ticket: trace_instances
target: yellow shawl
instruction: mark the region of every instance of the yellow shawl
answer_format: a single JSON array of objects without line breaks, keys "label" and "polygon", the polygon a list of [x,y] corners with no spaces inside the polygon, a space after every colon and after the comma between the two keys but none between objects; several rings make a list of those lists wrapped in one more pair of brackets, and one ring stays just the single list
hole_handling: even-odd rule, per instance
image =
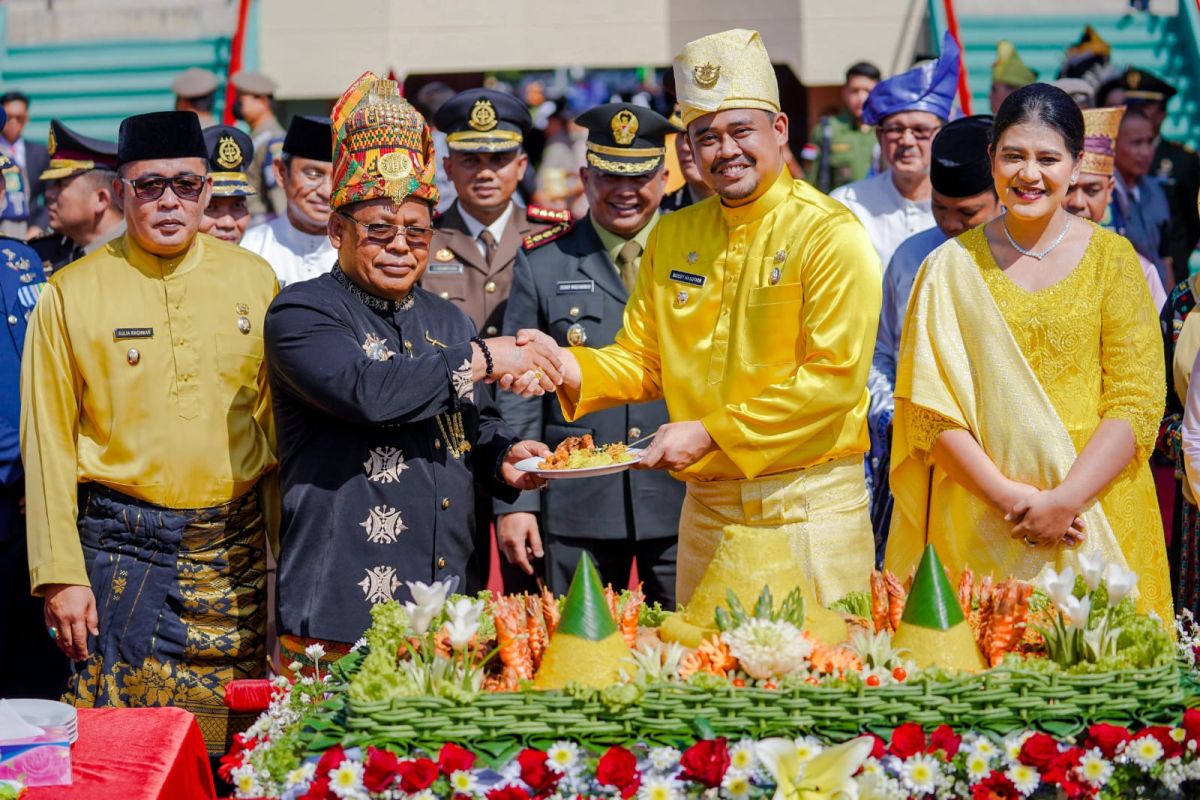
[{"label": "yellow shawl", "polygon": [[1050,565],[1059,570],[1075,562],[1081,552],[1102,555],[1107,561],[1128,565],[1100,503],[1095,501],[1082,512],[1087,534],[1081,548],[1031,548],[1011,536],[1012,525],[987,503],[911,452],[906,410],[909,403],[934,411],[972,433],[1006,477],[1048,489],[1062,482],[1077,456],[1074,444],[1050,400],[1021,351],[982,278],[979,265],[956,239],[939,246],[927,259],[915,281],[904,326],[895,388],[896,408],[890,482],[895,501],[885,560],[888,569],[903,577],[916,567],[926,541],[933,543],[956,581],[963,567],[999,579],[1012,575],[1031,581]]}]

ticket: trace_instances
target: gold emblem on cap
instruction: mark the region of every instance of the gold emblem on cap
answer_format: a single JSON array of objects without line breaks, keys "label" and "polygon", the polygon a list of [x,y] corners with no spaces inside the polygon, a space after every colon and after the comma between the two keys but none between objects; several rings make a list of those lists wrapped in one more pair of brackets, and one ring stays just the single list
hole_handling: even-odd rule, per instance
[{"label": "gold emblem on cap", "polygon": [[477,99],[471,109],[468,120],[468,125],[476,131],[485,132],[494,129],[497,124],[497,114],[491,101],[485,98]]},{"label": "gold emblem on cap", "polygon": [[614,139],[618,145],[627,146],[634,142],[640,124],[635,114],[627,109],[621,109],[611,120],[611,128]]},{"label": "gold emblem on cap", "polygon": [[435,252],[435,259],[439,261],[449,261],[453,259],[454,255],[450,249],[444,247]]},{"label": "gold emblem on cap", "polygon": [[57,146],[56,137],[52,126],[49,132],[47,144],[48,155],[52,157],[56,154]]},{"label": "gold emblem on cap", "polygon": [[721,67],[708,62],[704,64],[693,67],[693,79],[698,86],[703,89],[712,89],[717,83],[720,77]]},{"label": "gold emblem on cap", "polygon": [[403,179],[412,174],[412,165],[409,159],[403,152],[393,151],[379,157],[376,163],[377,170],[385,179],[391,181]]},{"label": "gold emblem on cap", "polygon": [[216,163],[224,169],[231,170],[241,165],[243,161],[243,155],[239,146],[233,137],[229,136],[222,136],[218,141],[216,159]]},{"label": "gold emblem on cap", "polygon": [[1127,83],[1130,89],[1138,89],[1142,78],[1141,73],[1134,69],[1128,71],[1127,79]]}]

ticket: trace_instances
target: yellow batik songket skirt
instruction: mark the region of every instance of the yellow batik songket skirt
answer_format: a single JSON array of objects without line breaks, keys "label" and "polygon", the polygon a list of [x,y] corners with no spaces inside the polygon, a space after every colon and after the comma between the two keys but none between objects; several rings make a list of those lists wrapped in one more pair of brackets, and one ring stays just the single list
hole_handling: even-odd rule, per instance
[{"label": "yellow batik songket skirt", "polygon": [[826,606],[853,591],[867,591],[874,558],[874,547],[868,509],[869,503],[864,474],[863,456],[859,453],[807,468],[750,479],[714,481],[689,481],[680,519],[676,587],[676,603],[683,604],[689,600],[712,558],[725,527],[732,524],[779,530],[789,535],[793,556],[815,586],[819,602]]},{"label": "yellow batik songket skirt", "polygon": [[[1139,608],[1157,613],[1169,625],[1173,617],[1169,575],[1157,499],[1148,463],[1164,404],[1162,345],[1157,320],[1139,262],[1126,239],[1094,226],[1090,243],[1072,274],[1050,288],[1030,292],[1013,283],[996,264],[981,227],[939,246],[927,259],[915,283],[909,305],[898,364],[891,480],[895,501],[885,566],[902,576],[915,567],[926,541],[933,543],[955,579],[965,567],[980,575],[1034,579],[1048,567],[1060,569],[1077,562],[1079,552],[1098,554],[1137,572]],[[1103,418],[1127,420],[1137,443],[1137,456],[1100,497],[1082,512],[1087,534],[1081,548],[1031,548],[1011,537],[1012,524],[999,512],[931,465],[928,455],[938,434],[949,428],[968,429],[1006,477],[1046,489],[1059,485]]]},{"label": "yellow batik songket skirt", "polygon": [[224,685],[231,680],[262,677],[265,673],[265,531],[255,490],[222,507],[193,510],[163,509],[89,484],[80,491],[79,527],[99,617],[100,637],[89,637],[89,659],[71,679],[64,701],[82,707],[132,707],[179,706],[195,714],[210,753],[227,753],[234,735],[251,725],[257,714],[234,714],[224,704]]}]

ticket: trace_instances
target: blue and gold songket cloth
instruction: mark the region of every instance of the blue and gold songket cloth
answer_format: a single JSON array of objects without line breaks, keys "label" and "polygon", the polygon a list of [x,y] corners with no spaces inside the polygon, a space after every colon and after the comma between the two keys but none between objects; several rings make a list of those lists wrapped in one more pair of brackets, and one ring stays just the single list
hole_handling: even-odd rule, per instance
[{"label": "blue and gold songket cloth", "polygon": [[224,704],[224,685],[231,680],[263,677],[265,661],[265,525],[254,489],[228,504],[206,509],[182,510],[159,507],[93,484],[82,485],[79,497],[79,531],[99,617],[100,637],[88,637],[89,658],[70,681],[64,700],[80,707],[183,707],[196,716],[210,754],[227,752],[233,735],[249,727],[256,715],[232,713]]}]

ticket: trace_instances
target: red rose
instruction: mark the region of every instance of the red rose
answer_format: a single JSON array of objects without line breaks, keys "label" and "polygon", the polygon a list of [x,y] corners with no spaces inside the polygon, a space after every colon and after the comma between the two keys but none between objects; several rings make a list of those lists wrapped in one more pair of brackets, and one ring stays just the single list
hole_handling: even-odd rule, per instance
[{"label": "red rose", "polygon": [[329,774],[330,771],[340,765],[345,758],[345,751],[339,743],[328,750],[323,754],[318,762],[315,773],[316,777],[323,777]]},{"label": "red rose", "polygon": [[1084,752],[1081,747],[1072,747],[1053,756],[1041,774],[1042,780],[1046,783],[1065,786],[1070,780],[1069,774],[1078,764]]},{"label": "red rose", "polygon": [[1184,713],[1181,727],[1186,731],[1186,741],[1200,740],[1200,710],[1189,708]]},{"label": "red rose", "polygon": [[563,775],[551,769],[547,764],[548,758],[545,752],[526,748],[518,754],[517,759],[520,766],[520,779],[529,786],[535,796],[539,796],[550,793]]},{"label": "red rose", "polygon": [[1088,747],[1097,747],[1106,759],[1111,759],[1116,756],[1118,747],[1130,739],[1130,732],[1124,727],[1103,723],[1098,723],[1089,727],[1086,737]]},{"label": "red rose", "polygon": [[865,734],[870,736],[873,742],[873,748],[870,757],[877,759],[881,759],[887,754],[887,744],[882,738],[875,734]]},{"label": "red rose", "polygon": [[431,786],[437,778],[439,773],[437,765],[428,758],[420,758],[415,760],[408,760],[400,762],[397,767],[397,772],[402,790],[410,794],[425,790]]},{"label": "red rose", "polygon": [[245,757],[245,751],[253,750],[257,744],[257,738],[245,739],[243,733],[234,734],[231,750],[226,754],[221,756],[218,773],[225,782],[232,782],[232,771],[243,764]]},{"label": "red rose", "polygon": [[926,739],[922,727],[916,723],[905,723],[896,728],[893,732],[890,748],[891,753],[902,759],[908,758],[916,754],[925,752],[926,746]]},{"label": "red rose", "polygon": [[1135,740],[1140,738],[1151,737],[1157,739],[1163,748],[1164,754],[1164,758],[1172,758],[1180,756],[1185,750],[1183,743],[1175,741],[1170,734],[1171,729],[1164,726],[1154,726],[1145,729],[1132,738]]},{"label": "red rose", "polygon": [[521,787],[514,785],[507,785],[507,786],[495,788],[487,792],[486,796],[487,800],[530,800],[530,795]]},{"label": "red rose", "polygon": [[371,792],[383,792],[390,788],[395,781],[399,765],[399,758],[391,751],[368,747],[363,779],[364,787]]},{"label": "red rose", "polygon": [[315,779],[311,782],[306,793],[301,796],[300,800],[326,800],[329,798],[336,798],[329,789],[330,778],[326,775]]},{"label": "red rose", "polygon": [[961,737],[956,735],[950,726],[943,724],[933,731],[930,735],[928,748],[930,752],[942,751],[945,761],[951,761],[957,754],[961,744]]},{"label": "red rose", "polygon": [[457,771],[466,771],[472,768],[476,759],[475,755],[468,750],[452,743],[446,743],[439,752],[437,762],[440,769],[444,775],[449,776]]},{"label": "red rose", "polygon": [[683,752],[680,761],[682,769],[681,777],[685,780],[696,782],[710,788],[719,787],[730,765],[730,757],[726,739],[722,737],[715,740],[700,740]]},{"label": "red rose", "polygon": [[994,771],[986,778],[972,786],[972,800],[1018,800],[1021,796],[1012,783],[1002,772]]},{"label": "red rose", "polygon": [[1018,760],[1023,764],[1042,770],[1048,767],[1051,761],[1059,754],[1058,745],[1054,738],[1044,733],[1038,732],[1027,738],[1021,748]]},{"label": "red rose", "polygon": [[596,776],[599,783],[617,788],[626,800],[634,795],[640,787],[641,777],[637,769],[636,757],[629,751],[621,747],[614,746],[604,753],[597,763]]}]

